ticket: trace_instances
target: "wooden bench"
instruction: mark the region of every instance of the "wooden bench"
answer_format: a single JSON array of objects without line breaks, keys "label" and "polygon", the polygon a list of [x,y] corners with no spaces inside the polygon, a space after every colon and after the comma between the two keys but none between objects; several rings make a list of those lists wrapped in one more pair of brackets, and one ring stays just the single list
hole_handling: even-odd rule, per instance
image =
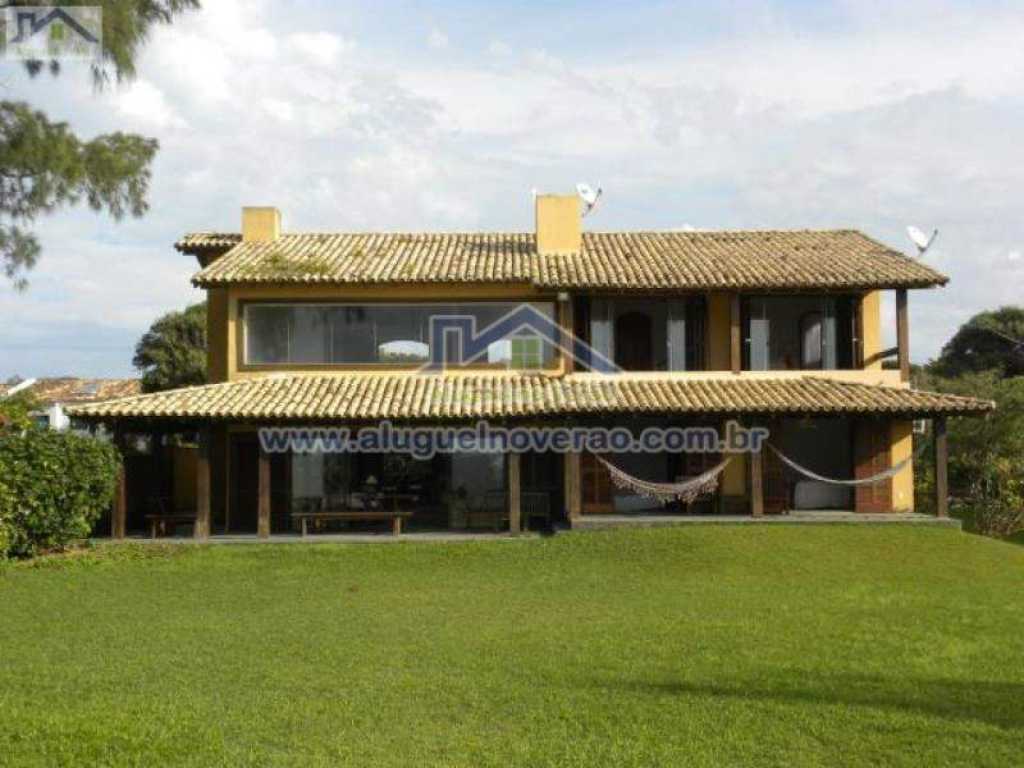
[{"label": "wooden bench", "polygon": [[412,511],[390,510],[341,510],[337,511],[292,512],[292,518],[301,521],[301,535],[306,538],[308,521],[351,520],[390,520],[392,524],[392,533],[396,536],[401,534],[402,520],[411,517]]},{"label": "wooden bench", "polygon": [[167,513],[147,514],[146,517],[150,524],[150,530],[151,538],[155,539],[159,528],[160,533],[166,534],[166,525],[169,523],[173,524],[178,523],[192,523],[194,534],[197,517],[195,513],[181,512],[179,513]]}]

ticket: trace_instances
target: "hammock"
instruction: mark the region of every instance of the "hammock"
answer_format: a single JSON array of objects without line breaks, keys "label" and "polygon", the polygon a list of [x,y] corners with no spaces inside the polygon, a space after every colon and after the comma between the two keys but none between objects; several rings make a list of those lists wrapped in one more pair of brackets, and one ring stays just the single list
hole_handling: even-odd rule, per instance
[{"label": "hammock", "polygon": [[815,480],[828,484],[847,486],[857,486],[877,483],[889,479],[897,474],[915,458],[919,457],[927,447],[927,443],[923,443],[915,454],[906,458],[894,467],[866,478],[856,479],[841,479],[829,478],[818,474],[802,466],[783,454],[768,442],[767,447],[784,463],[798,473]]},{"label": "hammock", "polygon": [[609,470],[613,484],[617,487],[630,490],[638,495],[664,502],[677,500],[683,503],[690,503],[705,494],[713,492],[717,488],[720,475],[732,458],[728,457],[711,469],[695,477],[680,483],[660,483],[647,481],[631,476],[599,456],[595,455],[596,459]]}]

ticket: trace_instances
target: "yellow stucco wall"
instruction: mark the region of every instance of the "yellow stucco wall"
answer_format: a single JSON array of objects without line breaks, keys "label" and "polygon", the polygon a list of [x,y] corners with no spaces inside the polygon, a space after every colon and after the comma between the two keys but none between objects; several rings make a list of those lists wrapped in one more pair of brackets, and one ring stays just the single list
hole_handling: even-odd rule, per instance
[{"label": "yellow stucco wall", "polygon": [[744,496],[747,492],[747,485],[748,467],[746,454],[735,454],[723,472],[722,491],[726,496]]},{"label": "yellow stucco wall", "polygon": [[[905,467],[892,478],[892,497],[893,511],[902,512],[914,511],[914,490],[913,463],[912,458]],[[912,457],[913,449],[912,420],[896,420],[891,423],[891,466],[895,466],[907,459]]]},{"label": "yellow stucco wall", "polygon": [[883,348],[880,317],[881,291],[872,291],[864,295],[861,302],[861,327],[864,368],[868,370],[882,370],[882,361],[879,356]]},{"label": "yellow stucco wall", "polygon": [[731,370],[731,294],[725,293],[713,293],[708,296],[707,309],[708,314],[707,323],[707,355],[708,369],[712,371],[726,371]]}]

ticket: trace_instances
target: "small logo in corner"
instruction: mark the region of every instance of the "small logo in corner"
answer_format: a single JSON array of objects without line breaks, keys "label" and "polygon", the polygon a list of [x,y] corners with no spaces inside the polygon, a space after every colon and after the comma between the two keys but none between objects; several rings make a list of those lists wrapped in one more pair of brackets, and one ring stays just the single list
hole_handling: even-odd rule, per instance
[{"label": "small logo in corner", "polygon": [[5,9],[5,43],[4,56],[9,59],[37,61],[62,60],[98,60],[101,55],[102,29],[102,9],[98,6],[10,6]]}]

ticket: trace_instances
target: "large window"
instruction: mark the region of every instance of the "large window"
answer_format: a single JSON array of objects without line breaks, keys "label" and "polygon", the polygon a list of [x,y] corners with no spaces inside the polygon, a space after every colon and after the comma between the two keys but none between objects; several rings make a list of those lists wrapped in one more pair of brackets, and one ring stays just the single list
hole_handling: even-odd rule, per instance
[{"label": "large window", "polygon": [[588,300],[577,309],[587,314],[584,324],[592,349],[624,370],[631,371],[679,371],[704,369],[705,303],[702,297],[691,297],[664,299],[648,297],[641,299],[614,299],[595,297]]},{"label": "large window", "polygon": [[[472,316],[478,333],[521,305],[510,302],[474,302],[461,304],[287,304],[255,303],[244,305],[244,360],[246,365],[421,364],[431,360],[430,319],[435,316]],[[550,364],[554,358],[554,348],[533,338],[523,341],[530,332],[520,331],[488,345],[486,353],[475,363],[509,367],[540,367]],[[553,322],[554,308],[552,303],[541,302],[531,305]]]},{"label": "large window", "polygon": [[744,302],[744,369],[749,370],[818,370],[850,369],[854,366],[856,345],[855,300],[851,297],[782,296],[748,297]]}]

